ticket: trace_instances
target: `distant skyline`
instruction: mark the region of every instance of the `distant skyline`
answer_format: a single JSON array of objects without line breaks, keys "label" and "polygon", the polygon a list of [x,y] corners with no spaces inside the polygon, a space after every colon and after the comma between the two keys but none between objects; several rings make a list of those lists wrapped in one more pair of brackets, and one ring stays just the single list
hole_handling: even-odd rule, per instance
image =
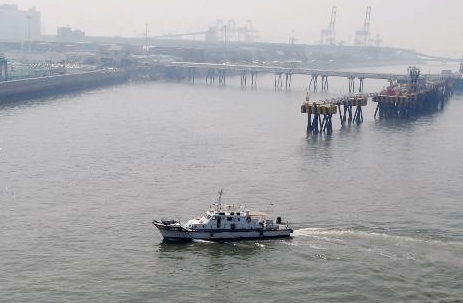
[{"label": "distant skyline", "polygon": [[239,25],[244,25],[248,19],[252,21],[254,29],[258,31],[259,41],[279,42],[287,43],[293,31],[296,43],[313,44],[320,40],[320,31],[328,26],[333,5],[338,6],[335,27],[337,40],[349,45],[353,44],[355,31],[361,29],[365,18],[366,6],[372,6],[370,29],[373,39],[379,34],[384,46],[401,47],[435,55],[461,57],[463,49],[463,1],[459,0],[372,0],[368,1],[362,0],[324,1],[296,0],[281,1],[277,0],[181,0],[161,1],[157,0],[107,1],[98,1],[82,0],[76,1],[42,0],[16,0],[2,4],[18,4],[20,10],[25,10],[34,7],[41,12],[42,34],[56,34],[57,27],[65,26],[84,31],[87,36],[110,36],[139,37],[145,34],[145,24],[148,24],[150,37],[173,33],[185,33],[206,30],[220,19],[226,23],[232,19]]}]

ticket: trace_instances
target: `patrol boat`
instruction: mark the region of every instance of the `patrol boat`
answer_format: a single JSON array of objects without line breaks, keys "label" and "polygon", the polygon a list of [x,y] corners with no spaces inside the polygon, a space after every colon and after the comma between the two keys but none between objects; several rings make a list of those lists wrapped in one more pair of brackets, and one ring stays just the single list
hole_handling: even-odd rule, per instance
[{"label": "patrol boat", "polygon": [[222,204],[221,199],[223,194],[223,190],[219,190],[217,200],[203,216],[188,220],[183,226],[178,220],[163,220],[159,221],[155,220],[152,222],[158,229],[165,240],[176,241],[184,241],[197,239],[218,241],[223,240],[250,239],[281,238],[286,237],[290,237],[293,230],[289,227],[288,223],[282,223],[282,218],[278,216],[274,220],[266,212],[254,212],[249,210],[244,206],[239,206]]}]

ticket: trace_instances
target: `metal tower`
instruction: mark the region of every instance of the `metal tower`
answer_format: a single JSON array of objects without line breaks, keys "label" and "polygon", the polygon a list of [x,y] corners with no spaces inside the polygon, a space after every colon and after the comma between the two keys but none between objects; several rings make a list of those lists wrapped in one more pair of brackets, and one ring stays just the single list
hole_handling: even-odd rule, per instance
[{"label": "metal tower", "polygon": [[329,45],[333,45],[336,43],[335,30],[335,21],[336,19],[337,7],[333,5],[332,10],[330,22],[328,26],[328,28],[321,30],[321,38],[320,43],[322,44]]},{"label": "metal tower", "polygon": [[362,29],[355,32],[355,40],[354,45],[357,46],[367,46],[370,42],[370,28],[371,10],[371,6],[367,6],[366,13],[364,22],[363,27]]}]

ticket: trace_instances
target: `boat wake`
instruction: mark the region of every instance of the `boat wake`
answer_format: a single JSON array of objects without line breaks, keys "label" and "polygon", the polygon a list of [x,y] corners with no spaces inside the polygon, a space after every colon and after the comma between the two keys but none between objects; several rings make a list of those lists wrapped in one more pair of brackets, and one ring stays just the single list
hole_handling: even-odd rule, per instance
[{"label": "boat wake", "polygon": [[397,244],[401,243],[420,244],[418,243],[433,245],[439,245],[463,247],[463,242],[454,241],[441,237],[437,239],[425,234],[417,232],[405,235],[390,233],[385,231],[371,230],[362,230],[351,228],[342,229],[336,228],[303,228],[294,230],[293,236],[296,238],[306,237],[333,242],[343,242],[347,240],[356,241],[364,241],[366,240],[384,242],[393,242]]}]

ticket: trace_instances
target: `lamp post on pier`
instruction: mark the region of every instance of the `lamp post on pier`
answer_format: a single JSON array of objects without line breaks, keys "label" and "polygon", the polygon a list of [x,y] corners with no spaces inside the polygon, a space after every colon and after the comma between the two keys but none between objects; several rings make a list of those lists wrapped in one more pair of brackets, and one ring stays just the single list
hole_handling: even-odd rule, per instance
[{"label": "lamp post on pier", "polygon": [[27,15],[27,17],[26,17],[28,21],[28,51],[30,52],[31,36],[31,20],[32,16],[31,15]]},{"label": "lamp post on pier", "polygon": [[148,23],[145,23],[145,48],[146,56],[149,56],[148,38]]}]

